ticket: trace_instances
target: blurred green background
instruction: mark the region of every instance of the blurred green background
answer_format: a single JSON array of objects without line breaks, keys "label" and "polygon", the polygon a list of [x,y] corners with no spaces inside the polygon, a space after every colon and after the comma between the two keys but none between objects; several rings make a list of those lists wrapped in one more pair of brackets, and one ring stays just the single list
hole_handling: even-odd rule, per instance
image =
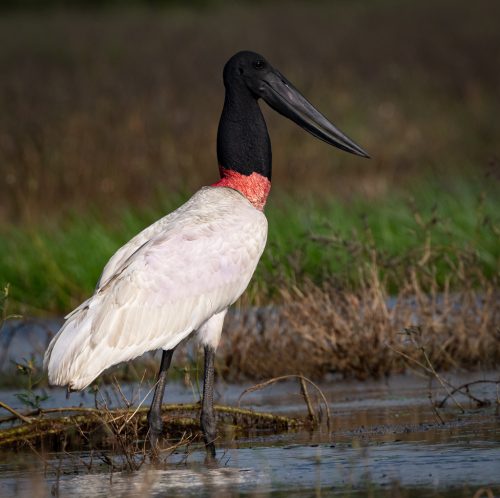
[{"label": "blurred green background", "polygon": [[[277,287],[309,279],[356,286],[356,265],[375,248],[390,264],[408,264],[403,256],[415,253],[417,260],[429,234],[441,253],[436,262],[440,286],[454,266],[443,262],[460,251],[469,251],[485,277],[495,282],[500,272],[500,98],[500,3],[492,0],[464,1],[375,0],[291,2],[243,2],[215,1],[177,2],[2,1],[0,5],[0,284],[10,284],[11,309],[34,314],[66,312],[90,294],[104,264],[123,241],[179,204],[201,186],[218,180],[214,140],[224,95],[221,72],[224,63],[236,50],[258,50],[288,77],[324,114],[373,156],[369,161],[334,150],[268,109],[264,109],[273,145],[273,190],[266,210],[270,220],[270,241],[248,299],[260,303],[275,299]],[[397,291],[396,276],[389,287]]]}]

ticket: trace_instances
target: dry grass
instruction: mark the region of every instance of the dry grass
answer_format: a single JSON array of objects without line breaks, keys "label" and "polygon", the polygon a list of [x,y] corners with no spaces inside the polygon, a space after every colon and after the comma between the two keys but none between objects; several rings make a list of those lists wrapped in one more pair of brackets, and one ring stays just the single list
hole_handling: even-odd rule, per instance
[{"label": "dry grass", "polygon": [[[333,246],[339,249],[345,270],[325,277],[321,284],[302,277],[281,287],[281,304],[273,308],[255,308],[228,316],[219,355],[221,372],[229,378],[246,377],[261,379],[282,375],[299,373],[315,379],[334,373],[361,378],[376,377],[404,371],[415,366],[411,361],[420,360],[424,350],[427,362],[436,370],[492,368],[500,363],[500,294],[498,265],[491,271],[481,265],[481,252],[472,247],[459,243],[451,234],[445,244],[436,240],[436,226],[447,223],[434,213],[427,217],[415,210],[416,244],[406,250],[392,251],[378,245],[369,226],[364,234],[352,232],[351,237],[343,237],[337,233],[309,236],[325,246],[325,252]],[[480,217],[475,230],[491,234],[492,240],[498,240],[498,228]],[[298,270],[303,266],[299,259]]]},{"label": "dry grass", "polygon": [[330,373],[337,373],[362,379],[401,372],[412,366],[398,352],[402,352],[410,358],[419,359],[422,353],[407,336],[408,332],[418,332],[420,344],[424,346],[435,369],[442,370],[465,368],[492,367],[500,362],[500,297],[497,286],[486,281],[479,292],[469,287],[453,293],[446,289],[442,292],[423,293],[421,278],[414,269],[409,271],[408,279],[395,299],[391,299],[373,267],[368,268],[363,287],[357,291],[340,290],[329,283],[321,287],[310,283],[299,289],[283,292],[284,304],[272,313],[263,311],[247,314],[237,314],[228,320],[219,355],[220,369],[224,376],[231,378],[248,377],[259,379],[298,372],[313,378],[321,378]]}]

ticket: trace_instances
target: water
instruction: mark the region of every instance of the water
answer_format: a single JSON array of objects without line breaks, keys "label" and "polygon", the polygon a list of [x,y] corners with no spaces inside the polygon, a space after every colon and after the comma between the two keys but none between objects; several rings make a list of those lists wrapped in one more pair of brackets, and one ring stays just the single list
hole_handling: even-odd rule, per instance
[{"label": "water", "polygon": [[[127,496],[144,498],[148,496],[388,496],[472,496],[481,486],[500,496],[500,419],[496,405],[479,410],[469,407],[464,415],[451,404],[439,412],[445,423],[439,421],[429,403],[427,381],[409,376],[396,376],[387,381],[331,381],[322,385],[332,412],[332,430],[301,431],[276,434],[257,430],[244,438],[236,438],[231,430],[221,432],[216,463],[206,463],[203,447],[180,448],[165,462],[155,466],[146,461],[138,471],[112,471],[100,461],[99,454],[72,450],[67,453],[36,453],[28,448],[14,452],[5,449],[0,452],[0,497],[57,495],[77,497],[98,496]],[[242,405],[265,411],[290,414],[304,413],[305,409],[297,383],[288,382],[244,397]],[[192,402],[196,394],[181,384],[171,384],[167,390],[168,402]],[[245,385],[218,385],[218,401],[234,405]],[[126,394],[140,400],[148,393],[149,386],[125,385]],[[480,384],[474,394],[496,400],[496,385]],[[51,390],[48,404],[59,405],[66,401],[61,390]],[[69,404],[93,404],[93,396],[86,394],[69,399]],[[1,391],[0,398],[17,406],[13,391]],[[451,379],[457,384],[478,378],[469,375]],[[438,398],[444,394],[435,386],[432,395]],[[498,378],[498,373],[488,373],[485,377]]]}]

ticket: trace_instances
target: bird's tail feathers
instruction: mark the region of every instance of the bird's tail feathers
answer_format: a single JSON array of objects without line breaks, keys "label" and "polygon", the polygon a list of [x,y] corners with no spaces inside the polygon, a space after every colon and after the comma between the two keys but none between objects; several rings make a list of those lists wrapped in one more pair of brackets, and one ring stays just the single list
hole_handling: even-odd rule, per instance
[{"label": "bird's tail feathers", "polygon": [[48,348],[44,356],[44,368],[48,373],[49,382],[51,385],[68,386],[71,390],[77,390],[84,389],[93,381],[95,377],[87,375],[83,379],[79,370],[79,364],[78,357],[89,347],[90,337],[91,320],[88,314],[88,306],[86,302],[67,316],[67,320],[50,343]]}]

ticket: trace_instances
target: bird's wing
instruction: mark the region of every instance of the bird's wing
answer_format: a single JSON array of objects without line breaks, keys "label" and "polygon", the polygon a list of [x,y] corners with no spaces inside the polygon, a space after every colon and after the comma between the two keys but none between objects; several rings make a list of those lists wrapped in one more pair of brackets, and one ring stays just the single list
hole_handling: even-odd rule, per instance
[{"label": "bird's wing", "polygon": [[115,252],[115,253],[110,259],[104,268],[98,281],[96,287],[97,290],[107,283],[108,280],[115,275],[117,271],[124,263],[156,233],[156,226],[159,222],[159,221],[148,227],[139,233],[123,246]]},{"label": "bird's wing", "polygon": [[[171,226],[175,226],[177,220],[183,216],[187,212],[200,203],[200,198],[205,198],[207,188],[204,188],[191,197],[188,201],[177,209],[158,220],[141,231],[116,251],[106,264],[102,272],[96,285],[95,292],[108,283],[111,278],[115,278],[120,272],[123,267],[127,265],[128,261],[135,253],[139,249],[157,236],[169,230]],[[64,317],[66,320],[70,318],[81,310],[87,307],[88,301],[85,301],[79,306]]]},{"label": "bird's wing", "polygon": [[136,249],[76,312],[71,314],[61,330],[52,342],[46,354],[50,383],[69,386],[75,389],[83,388],[105,369],[114,364],[134,358],[147,351],[161,348],[171,349],[215,314],[225,309],[235,301],[246,288],[264,248],[267,232],[267,222],[263,214],[256,210],[237,192],[220,188],[212,190],[226,191],[207,195],[164,225],[162,231]]},{"label": "bird's wing", "polygon": [[111,277],[115,275],[117,271],[134,253],[146,243],[162,232],[174,220],[179,216],[179,212],[189,208],[189,205],[194,197],[177,210],[165,216],[151,225],[147,227],[140,232],[129,241],[116,251],[105,266],[95,288],[98,289],[108,281]]}]

